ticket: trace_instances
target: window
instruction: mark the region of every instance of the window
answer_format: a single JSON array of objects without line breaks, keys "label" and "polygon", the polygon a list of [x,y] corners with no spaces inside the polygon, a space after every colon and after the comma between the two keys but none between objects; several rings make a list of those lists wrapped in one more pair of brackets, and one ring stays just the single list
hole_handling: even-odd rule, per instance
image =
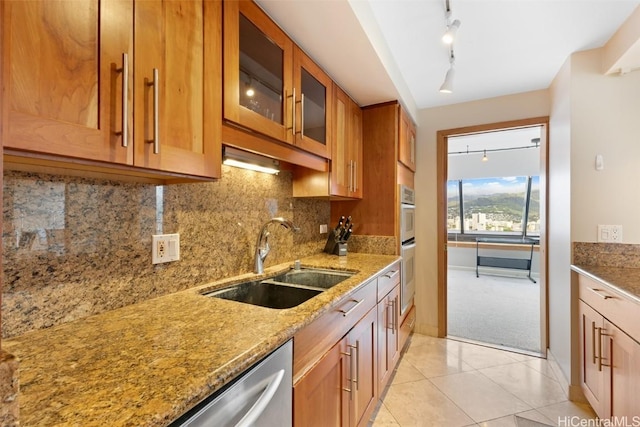
[{"label": "window", "polygon": [[448,216],[448,232],[453,233],[519,235],[539,235],[540,206],[539,177],[517,176],[519,177],[502,177],[456,180],[447,182],[448,202],[447,206]]}]

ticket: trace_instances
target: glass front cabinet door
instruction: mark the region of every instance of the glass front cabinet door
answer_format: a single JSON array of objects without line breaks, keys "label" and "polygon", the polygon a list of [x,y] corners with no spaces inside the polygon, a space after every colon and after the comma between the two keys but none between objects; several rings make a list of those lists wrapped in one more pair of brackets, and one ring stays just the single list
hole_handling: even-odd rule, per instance
[{"label": "glass front cabinet door", "polygon": [[224,1],[224,119],[279,141],[291,144],[325,158],[330,158],[330,124],[332,97],[332,80],[307,56],[288,37],[256,4],[250,1]]}]

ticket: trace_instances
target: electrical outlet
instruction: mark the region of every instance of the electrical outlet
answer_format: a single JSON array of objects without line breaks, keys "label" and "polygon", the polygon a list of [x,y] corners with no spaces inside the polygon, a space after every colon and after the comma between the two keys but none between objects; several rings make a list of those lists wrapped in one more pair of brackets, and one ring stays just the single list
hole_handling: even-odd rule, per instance
[{"label": "electrical outlet", "polygon": [[180,259],[180,245],[179,234],[166,234],[162,235],[152,235],[152,264],[156,264],[176,261]]},{"label": "electrical outlet", "polygon": [[622,225],[598,225],[598,229],[597,242],[608,243],[622,243]]},{"label": "electrical outlet", "polygon": [[328,231],[328,225],[326,224],[321,224],[320,227],[320,234],[326,234]]}]

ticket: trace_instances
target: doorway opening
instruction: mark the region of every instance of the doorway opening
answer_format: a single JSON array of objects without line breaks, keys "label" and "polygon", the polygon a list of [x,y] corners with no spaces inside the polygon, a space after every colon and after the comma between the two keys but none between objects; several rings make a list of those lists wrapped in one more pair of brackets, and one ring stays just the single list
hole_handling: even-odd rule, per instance
[{"label": "doorway opening", "polygon": [[445,131],[438,132],[439,177],[441,192],[438,197],[442,207],[439,213],[439,238],[443,243],[439,261],[440,320],[442,336],[544,357],[547,344],[545,255],[546,187],[546,118]]}]

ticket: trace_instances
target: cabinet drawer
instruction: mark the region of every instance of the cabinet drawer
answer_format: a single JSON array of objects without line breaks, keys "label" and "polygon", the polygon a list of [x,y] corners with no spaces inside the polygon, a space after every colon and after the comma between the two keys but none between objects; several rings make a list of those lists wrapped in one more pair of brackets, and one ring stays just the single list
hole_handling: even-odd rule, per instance
[{"label": "cabinet drawer", "polygon": [[376,303],[376,279],[370,281],[352,293],[344,297],[341,301],[320,317],[294,335],[294,370],[293,374],[294,384],[301,378],[308,369],[312,367],[321,356],[345,335]]},{"label": "cabinet drawer", "polygon": [[414,328],[416,319],[416,313],[415,306],[412,306],[405,318],[400,327],[400,341],[399,345],[400,351],[402,351],[410,335]]},{"label": "cabinet drawer", "polygon": [[640,341],[640,305],[617,291],[613,288],[603,283],[586,276],[578,274],[579,290],[579,298],[586,303],[637,341]]},{"label": "cabinet drawer", "polygon": [[379,301],[383,299],[394,287],[400,283],[400,276],[401,272],[400,263],[398,262],[392,265],[380,274],[378,278],[377,291],[377,300]]}]

